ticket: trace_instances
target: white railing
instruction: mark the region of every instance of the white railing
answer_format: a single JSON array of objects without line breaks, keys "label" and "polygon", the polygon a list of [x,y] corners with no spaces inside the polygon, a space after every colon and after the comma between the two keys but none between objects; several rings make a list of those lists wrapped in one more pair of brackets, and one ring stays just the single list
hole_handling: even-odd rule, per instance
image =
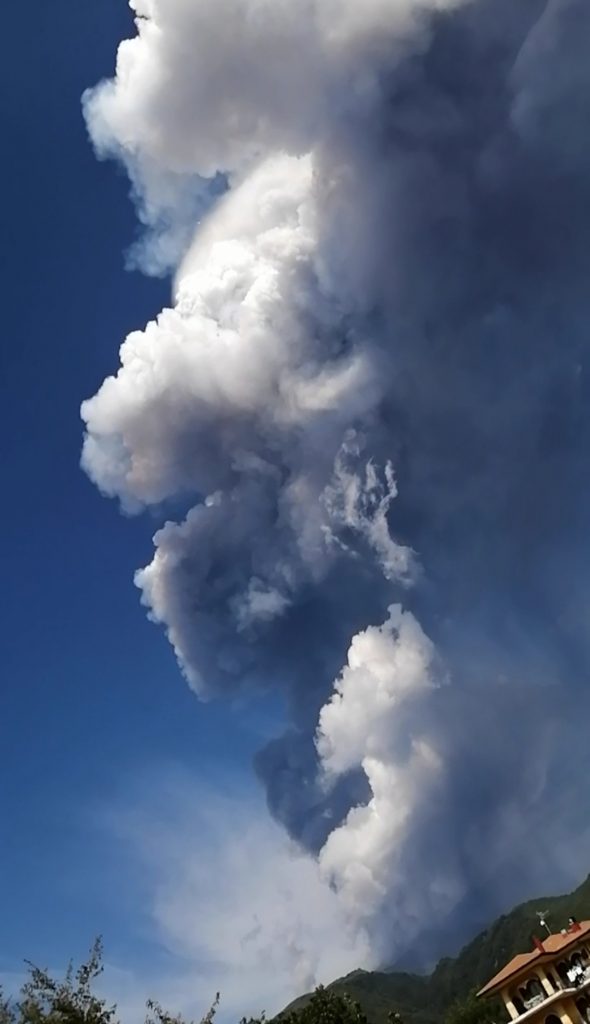
[{"label": "white railing", "polygon": [[527,1011],[539,1005],[544,1002],[547,997],[547,994],[537,994],[529,999],[524,1001],[524,1004]]}]

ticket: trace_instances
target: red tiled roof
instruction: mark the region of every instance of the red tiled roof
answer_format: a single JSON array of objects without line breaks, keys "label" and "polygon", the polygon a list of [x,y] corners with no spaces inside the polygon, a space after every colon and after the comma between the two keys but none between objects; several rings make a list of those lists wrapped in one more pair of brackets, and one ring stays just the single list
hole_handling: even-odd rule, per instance
[{"label": "red tiled roof", "polygon": [[565,934],[559,933],[544,937],[542,941],[544,952],[536,948],[532,952],[518,954],[481,989],[477,996],[485,995],[497,990],[510,978],[520,972],[535,961],[545,962],[554,955],[572,945],[590,933],[590,921],[583,921],[575,931],[569,931]]},{"label": "red tiled roof", "polygon": [[540,951],[536,949],[528,953],[518,954],[478,992],[478,997],[495,990],[511,977],[519,972],[530,963],[542,957]]},{"label": "red tiled roof", "polygon": [[558,933],[553,935],[548,936],[542,940],[543,945],[546,951],[550,953],[558,952],[574,943],[583,936],[587,936],[590,931],[590,921],[581,921],[579,927],[574,931],[569,931],[565,934]]}]

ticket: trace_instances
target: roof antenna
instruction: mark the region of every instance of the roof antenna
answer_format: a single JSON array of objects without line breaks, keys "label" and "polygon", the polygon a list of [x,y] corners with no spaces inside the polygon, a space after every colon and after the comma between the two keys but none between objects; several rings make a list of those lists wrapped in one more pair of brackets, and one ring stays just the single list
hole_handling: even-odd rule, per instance
[{"label": "roof antenna", "polygon": [[547,916],[547,911],[537,911],[536,915],[539,919],[540,925],[545,928],[549,936],[552,934],[546,920]]}]

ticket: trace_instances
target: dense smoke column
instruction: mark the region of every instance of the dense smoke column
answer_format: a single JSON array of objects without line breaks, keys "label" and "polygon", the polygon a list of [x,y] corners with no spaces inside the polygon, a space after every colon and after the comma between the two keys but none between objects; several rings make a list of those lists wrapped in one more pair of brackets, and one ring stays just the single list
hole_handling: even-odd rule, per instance
[{"label": "dense smoke column", "polygon": [[[143,247],[158,266],[185,242],[189,211],[214,204],[178,268],[174,307],[123,344],[120,369],[82,409],[87,428],[83,464],[100,488],[132,511],[182,500],[191,510],[156,533],[154,560],[136,577],[150,614],[165,626],[187,681],[202,696],[278,687],[287,697],[289,728],[256,759],[273,814],[316,856],[354,920],[369,927],[378,957],[401,953],[433,918],[466,927],[530,887],[568,880],[587,865],[588,839],[575,807],[584,791],[588,669],[589,347],[590,135],[590,10],[584,0],[473,0],[461,4],[374,0],[361,8],[351,0],[264,4],[137,0],[138,38],[121,46],[116,77],[85,98],[89,128],[99,150],[125,160],[150,234]],[[431,929],[433,953],[443,934]]]}]

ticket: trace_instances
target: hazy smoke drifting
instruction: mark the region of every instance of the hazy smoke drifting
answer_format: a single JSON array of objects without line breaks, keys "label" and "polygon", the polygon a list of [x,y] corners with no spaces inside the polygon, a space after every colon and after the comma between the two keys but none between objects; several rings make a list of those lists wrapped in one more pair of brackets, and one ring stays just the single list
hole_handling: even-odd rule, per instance
[{"label": "hazy smoke drifting", "polygon": [[[138,37],[120,44],[116,77],[85,96],[87,122],[98,152],[125,161],[148,234],[141,252],[152,270],[179,258],[174,306],[122,344],[120,370],[85,405],[84,467],[105,494],[117,496],[126,510],[184,502],[189,512],[156,533],[154,561],[136,576],[150,614],[164,625],[190,686],[204,696],[272,686],[288,695],[289,729],[257,758],[272,812],[315,854],[355,920],[369,927],[377,954],[389,958],[407,949],[429,920],[467,925],[534,884],[554,884],[585,868],[590,845],[580,813],[586,789],[590,589],[589,245],[590,241],[590,8],[585,0],[365,0],[136,0]],[[197,230],[196,218],[207,203],[211,211]]]}]

